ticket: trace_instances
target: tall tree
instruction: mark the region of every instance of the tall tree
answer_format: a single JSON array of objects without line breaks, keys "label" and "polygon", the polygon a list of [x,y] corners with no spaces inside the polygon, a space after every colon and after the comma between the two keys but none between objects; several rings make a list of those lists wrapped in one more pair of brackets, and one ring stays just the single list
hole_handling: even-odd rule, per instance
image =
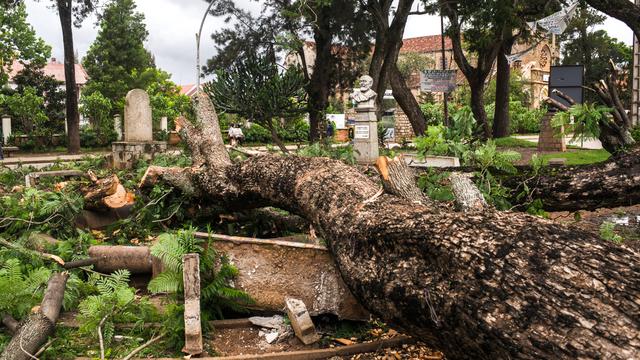
[{"label": "tall tree", "polygon": [[26,19],[27,16],[25,4],[21,2],[1,1],[0,6],[0,43],[0,86],[4,85],[8,80],[8,74],[12,69],[12,65],[15,60],[25,63],[29,63],[33,65],[44,65],[51,52],[51,47],[46,44],[42,39],[36,36],[35,32]]},{"label": "tall tree", "polygon": [[65,105],[65,91],[59,88],[63,84],[50,75],[45,75],[42,67],[37,64],[31,63],[16,75],[13,80],[16,85],[16,90],[22,94],[27,87],[35,89],[36,95],[44,99],[43,109],[48,119],[47,125],[57,133],[64,131]]},{"label": "tall tree", "polygon": [[116,104],[122,107],[124,98],[129,90],[135,87],[137,80],[135,74],[142,74],[147,68],[154,67],[151,54],[144,47],[144,41],[149,37],[144,22],[144,15],[136,11],[136,3],[132,0],[113,0],[105,9],[100,18],[100,29],[96,38],[83,60],[83,64],[90,78],[84,92],[91,93],[97,91],[110,100],[112,104]]},{"label": "tall tree", "polygon": [[65,79],[66,98],[65,102],[68,133],[68,152],[72,154],[77,154],[80,150],[79,124],[78,93],[78,89],[75,76],[75,59],[72,24],[76,26],[80,26],[81,22],[92,12],[98,4],[100,0],[52,0],[58,13],[61,25],[63,38]]},{"label": "tall tree", "polygon": [[[586,1],[581,1],[576,15],[572,20],[564,34],[559,38],[562,48],[562,65],[569,65],[581,64],[585,66],[585,84],[589,84],[606,78],[609,73],[609,60],[613,61],[617,66],[624,70],[629,70],[632,60],[632,51],[631,47],[609,36],[605,30],[595,30],[595,26],[602,24],[607,17],[588,7]],[[585,99],[591,102],[596,102],[600,99],[592,92],[585,92]],[[628,105],[630,97],[630,91],[622,91],[620,95],[624,104]],[[627,72],[622,70],[621,76],[626,76]],[[626,79],[622,78],[620,83],[626,83]]]},{"label": "tall tree", "polygon": [[[329,104],[329,99],[338,89],[349,89],[357,77],[358,65],[370,51],[370,25],[368,19],[356,2],[345,0],[267,0],[264,5],[264,10],[260,17],[256,18],[234,6],[232,2],[222,1],[214,7],[213,15],[232,15],[237,21],[233,28],[222,30],[213,35],[214,40],[223,45],[218,55],[208,61],[206,71],[211,72],[216,68],[233,62],[237,55],[265,47],[272,46],[299,55],[302,62],[301,67],[308,84],[306,88],[308,95],[307,105],[310,121],[310,141],[319,141],[323,135],[325,127],[324,113]],[[308,52],[315,52],[315,57],[312,64],[306,63]],[[312,44],[304,40],[309,38],[313,39]],[[259,24],[260,31],[253,30]]]},{"label": "tall tree", "polygon": [[399,0],[393,15],[391,10],[393,1],[389,0],[360,0],[361,6],[366,8],[375,25],[375,44],[368,73],[374,80],[373,88],[379,95],[376,100],[378,107],[379,116],[382,110],[381,106],[384,92],[390,82],[394,97],[407,116],[415,134],[420,135],[424,133],[426,126],[426,121],[418,103],[407,85],[404,77],[398,67],[398,57],[402,44],[402,40],[406,24],[415,0]]},{"label": "tall tree", "polygon": [[586,0],[587,3],[594,8],[606,14],[623,22],[632,29],[638,38],[640,38],[640,5],[636,5],[632,2],[628,0]]}]

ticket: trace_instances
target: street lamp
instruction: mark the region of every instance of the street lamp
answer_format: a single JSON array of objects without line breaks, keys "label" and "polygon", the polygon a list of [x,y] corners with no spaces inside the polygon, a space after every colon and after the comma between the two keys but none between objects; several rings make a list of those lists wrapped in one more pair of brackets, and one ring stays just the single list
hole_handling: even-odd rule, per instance
[{"label": "street lamp", "polygon": [[197,76],[196,83],[196,94],[199,92],[200,88],[201,69],[200,62],[200,40],[203,27],[204,23],[209,12],[215,1],[216,0],[211,0],[203,16],[199,29],[198,33],[196,33],[197,54],[196,65]]}]

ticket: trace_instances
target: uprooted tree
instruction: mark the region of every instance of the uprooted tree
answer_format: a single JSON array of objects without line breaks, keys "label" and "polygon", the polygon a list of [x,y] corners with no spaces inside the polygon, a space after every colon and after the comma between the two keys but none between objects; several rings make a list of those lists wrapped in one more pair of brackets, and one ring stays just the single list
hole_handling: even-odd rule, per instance
[{"label": "uprooted tree", "polygon": [[202,94],[198,97],[197,124],[185,123],[183,127],[195,166],[188,168],[149,167],[142,181],[142,188],[158,182],[166,182],[199,199],[215,202],[231,210],[275,206],[305,217],[327,242],[345,282],[353,293],[372,313],[441,349],[451,358],[632,358],[640,356],[640,267],[636,251],[601,240],[596,234],[522,214],[492,211],[460,213],[437,208],[384,193],[381,186],[352,167],[329,159],[271,155],[255,156],[234,165],[224,147],[215,112],[209,100]]}]

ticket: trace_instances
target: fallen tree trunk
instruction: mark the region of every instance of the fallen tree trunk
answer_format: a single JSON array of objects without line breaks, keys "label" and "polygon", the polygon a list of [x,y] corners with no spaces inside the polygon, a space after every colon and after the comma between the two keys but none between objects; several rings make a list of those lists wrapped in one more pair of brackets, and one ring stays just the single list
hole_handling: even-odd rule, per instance
[{"label": "fallen tree trunk", "polygon": [[[330,159],[272,155],[258,156],[230,166],[227,152],[210,151],[219,155],[205,158],[201,167],[185,169],[150,167],[147,175],[178,187],[185,186],[199,196],[231,209],[271,205],[305,217],[327,242],[345,282],[361,303],[376,315],[441,349],[451,358],[601,358],[626,359],[640,356],[640,275],[639,254],[631,249],[604,241],[595,234],[523,214],[491,211],[469,214],[446,211],[434,212],[429,207],[387,194],[379,194],[380,186],[348,165]],[[219,131],[216,115],[200,119],[203,133],[192,126],[187,132],[193,144],[203,134]]]},{"label": "fallen tree trunk", "polygon": [[89,172],[89,177],[92,181],[94,183],[81,189],[84,199],[85,209],[100,210],[102,211],[121,208],[128,205],[132,205],[134,201],[134,197],[132,193],[128,192],[120,182],[119,178],[114,174],[108,177],[101,179],[97,179],[93,173]]},{"label": "fallen tree trunk", "polygon": [[55,273],[50,277],[45,294],[40,307],[36,312],[28,316],[18,328],[15,334],[0,356],[0,360],[28,360],[33,358],[40,348],[54,332],[55,328],[55,324],[58,318],[63,301],[68,273]]},{"label": "fallen tree trunk", "polygon": [[[560,169],[544,169],[540,175],[532,176],[526,172],[518,177],[505,177],[504,185],[513,189],[522,189],[522,183],[525,179],[529,179],[527,184],[532,189],[531,198],[541,200],[545,209],[549,211],[563,211],[592,210],[604,207],[610,207],[627,206],[640,203],[640,147],[635,147],[627,152],[615,156],[603,163],[585,166],[564,167]],[[518,196],[517,191],[513,195]]]},{"label": "fallen tree trunk", "polygon": [[[571,357],[600,355],[612,358],[627,358],[640,355],[640,344],[634,342],[635,335],[640,329],[640,267],[637,262],[638,252],[603,241],[597,235],[522,214],[490,211],[469,215],[451,212],[434,213],[424,206],[384,194],[370,201],[379,191],[379,186],[347,165],[328,159],[268,156],[261,156],[227,167],[223,171],[204,169],[199,172],[189,171],[201,195],[232,208],[243,198],[243,207],[251,200],[261,205],[266,202],[306,217],[327,241],[347,285],[364,306],[385,320],[398,325],[454,357],[494,358],[499,357]],[[163,173],[156,167],[155,174]]]}]

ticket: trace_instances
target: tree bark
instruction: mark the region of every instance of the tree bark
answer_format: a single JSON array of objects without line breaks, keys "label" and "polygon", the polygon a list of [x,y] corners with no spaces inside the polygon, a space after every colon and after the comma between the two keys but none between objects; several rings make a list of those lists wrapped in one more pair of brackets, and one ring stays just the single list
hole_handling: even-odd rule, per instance
[{"label": "tree bark", "polygon": [[449,178],[451,182],[452,190],[456,199],[456,203],[459,209],[464,212],[475,211],[480,211],[488,207],[483,195],[477,187],[471,180],[470,177],[460,173],[452,173]]},{"label": "tree bark", "polygon": [[55,324],[58,318],[63,301],[68,273],[56,273],[51,276],[43,299],[39,310],[28,316],[26,320],[20,325],[17,331],[3,352],[0,356],[0,360],[31,360],[33,356],[54,332],[55,328]]},{"label": "tree bark", "polygon": [[[603,207],[610,207],[627,206],[640,203],[640,183],[637,178],[640,173],[640,147],[636,147],[628,152],[613,157],[604,163],[585,166],[567,167],[557,170],[548,170],[528,181],[529,186],[532,190],[531,198],[541,200],[545,209],[551,211],[565,211],[592,210]],[[532,176],[526,173],[518,177],[510,177],[506,179],[504,185],[512,189],[521,188],[522,180]]]},{"label": "tree bark", "polygon": [[[511,67],[505,55],[511,53],[513,42],[515,40],[505,40],[497,57],[496,95],[493,128],[493,138],[500,138],[509,136],[510,116],[509,112],[510,96],[510,81]],[[514,39],[512,36],[510,39]]]},{"label": "tree bark", "polygon": [[324,137],[325,129],[324,127],[325,119],[323,118],[325,109],[328,105],[328,100],[331,90],[331,77],[333,73],[333,65],[335,62],[332,53],[332,37],[330,29],[330,15],[327,6],[319,6],[317,13],[317,20],[314,29],[314,36],[316,55],[314,66],[307,89],[308,95],[308,104],[310,127],[309,137],[310,142],[318,142]]},{"label": "tree bark", "polygon": [[[596,234],[527,215],[489,210],[479,213],[465,214],[447,211],[434,212],[431,208],[391,195],[379,193],[380,187],[365,175],[340,162],[324,158],[264,155],[231,165],[224,165],[224,159],[197,169],[183,169],[184,175],[203,198],[229,208],[272,205],[307,218],[326,241],[347,286],[366,308],[384,320],[444,351],[451,358],[601,358],[626,359],[640,356],[640,346],[635,335],[640,331],[640,266],[637,251],[605,241]],[[177,169],[166,172],[150,169],[156,177],[171,184]],[[211,122],[201,119],[203,127],[211,126]]]},{"label": "tree bark", "polygon": [[373,18],[376,30],[376,41],[368,74],[374,79],[373,87],[378,95],[376,101],[378,117],[380,118],[383,110],[381,106],[388,79],[393,90],[394,98],[407,116],[416,135],[423,135],[426,127],[426,121],[417,101],[397,68],[397,62],[402,43],[402,37],[414,0],[402,0],[398,2],[391,24],[389,22],[392,1],[386,0],[368,2],[367,7]]},{"label": "tree bark", "polygon": [[490,129],[484,103],[484,80],[469,80],[469,82],[471,93],[471,109],[474,116],[479,126],[478,130],[477,128],[478,137],[482,139],[487,139],[491,138],[491,129]]},{"label": "tree bark", "polygon": [[396,64],[394,64],[390,70],[389,77],[393,92],[394,98],[405,113],[411,124],[413,130],[416,135],[423,135],[426,129],[426,121],[418,103],[413,94],[407,85]]},{"label": "tree bark", "polygon": [[426,205],[434,205],[432,201],[420,190],[416,184],[416,178],[415,174],[408,166],[402,157],[397,157],[391,160],[385,156],[380,156],[376,162],[376,167],[381,176],[384,188],[387,192],[405,199]]},{"label": "tree bark", "polygon": [[78,96],[78,92],[75,75],[75,59],[72,29],[72,0],[56,0],[58,12],[62,30],[64,53],[65,87],[66,91],[66,113],[68,136],[68,152],[71,154],[77,154],[80,150],[79,123]]}]

